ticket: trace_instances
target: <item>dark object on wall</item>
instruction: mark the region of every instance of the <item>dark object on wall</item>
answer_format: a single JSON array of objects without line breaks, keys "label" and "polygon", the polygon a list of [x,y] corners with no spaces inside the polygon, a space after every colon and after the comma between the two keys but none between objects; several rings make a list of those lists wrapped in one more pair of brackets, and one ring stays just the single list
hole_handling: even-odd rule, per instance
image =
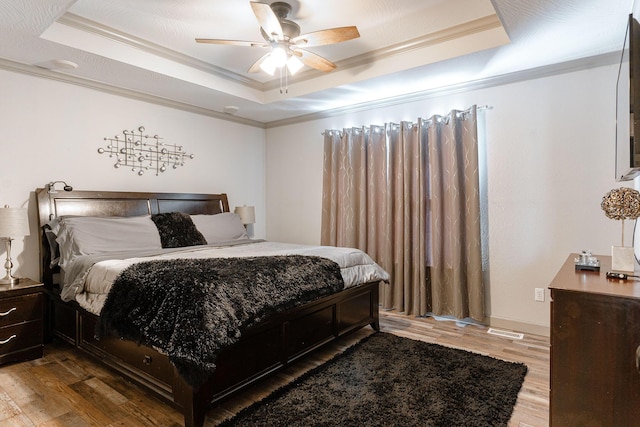
[{"label": "dark object on wall", "polygon": [[615,178],[619,181],[631,180],[640,174],[640,23],[630,14],[621,59],[617,82],[616,105],[616,151]]}]

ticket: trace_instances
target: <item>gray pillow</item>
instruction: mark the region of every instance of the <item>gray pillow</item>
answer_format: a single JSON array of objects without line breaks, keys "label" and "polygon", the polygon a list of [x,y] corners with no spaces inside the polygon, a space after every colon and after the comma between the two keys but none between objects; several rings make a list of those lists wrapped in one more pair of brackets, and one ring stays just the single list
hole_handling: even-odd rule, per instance
[{"label": "gray pillow", "polygon": [[246,229],[242,223],[239,215],[229,212],[222,213],[211,215],[202,214],[198,215],[191,215],[191,218],[196,227],[202,234],[205,238],[208,244],[214,244],[236,240],[249,239]]},{"label": "gray pillow", "polygon": [[63,268],[78,256],[110,252],[134,250],[162,249],[159,232],[150,217],[150,215],[131,217],[61,217],[51,231],[55,233],[60,252],[60,264]]}]

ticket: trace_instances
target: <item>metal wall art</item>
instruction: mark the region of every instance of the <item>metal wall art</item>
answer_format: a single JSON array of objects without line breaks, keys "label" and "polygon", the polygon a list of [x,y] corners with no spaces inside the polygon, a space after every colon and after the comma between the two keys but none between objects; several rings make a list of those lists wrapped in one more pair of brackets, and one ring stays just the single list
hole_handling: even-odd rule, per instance
[{"label": "metal wall art", "polygon": [[121,135],[103,138],[109,144],[104,148],[99,148],[97,152],[101,154],[108,153],[109,157],[116,158],[115,168],[128,167],[139,175],[143,175],[147,171],[155,171],[156,176],[165,171],[170,167],[174,169],[184,165],[185,159],[193,159],[195,155],[184,152],[182,146],[163,142],[161,137],[157,135],[146,135],[144,126],[140,126],[137,130],[123,130]]}]

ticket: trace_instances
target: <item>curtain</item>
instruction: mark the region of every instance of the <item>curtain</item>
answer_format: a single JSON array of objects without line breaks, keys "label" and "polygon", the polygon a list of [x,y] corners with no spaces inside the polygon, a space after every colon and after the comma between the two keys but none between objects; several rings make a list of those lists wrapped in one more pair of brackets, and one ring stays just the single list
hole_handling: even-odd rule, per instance
[{"label": "curtain", "polygon": [[423,315],[432,312],[439,315],[453,315],[459,318],[470,317],[482,321],[484,317],[484,297],[482,276],[476,110],[474,106],[466,112],[453,111],[446,117],[435,116],[427,120],[418,119],[417,123],[405,122],[324,132],[324,157],[321,244],[354,247],[364,250],[391,274],[391,284],[381,284],[380,302],[384,309],[395,309],[408,314]]}]

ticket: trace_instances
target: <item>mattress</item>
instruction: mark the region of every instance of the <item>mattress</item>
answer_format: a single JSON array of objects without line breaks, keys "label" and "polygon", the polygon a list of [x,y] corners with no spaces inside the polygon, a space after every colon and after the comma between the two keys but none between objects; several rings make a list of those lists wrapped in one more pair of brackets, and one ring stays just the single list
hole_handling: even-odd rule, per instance
[{"label": "mattress", "polygon": [[389,281],[389,274],[373,261],[371,257],[361,250],[349,248],[326,246],[313,246],[264,241],[258,241],[240,245],[226,246],[205,246],[189,247],[182,250],[160,255],[119,259],[108,259],[97,262],[91,266],[81,283],[74,288],[75,299],[81,307],[92,313],[99,315],[111,286],[116,277],[126,268],[135,263],[159,259],[202,258],[216,257],[220,258],[237,257],[248,257],[286,255],[299,255],[318,256],[330,259],[339,265],[346,288],[373,281]]}]

